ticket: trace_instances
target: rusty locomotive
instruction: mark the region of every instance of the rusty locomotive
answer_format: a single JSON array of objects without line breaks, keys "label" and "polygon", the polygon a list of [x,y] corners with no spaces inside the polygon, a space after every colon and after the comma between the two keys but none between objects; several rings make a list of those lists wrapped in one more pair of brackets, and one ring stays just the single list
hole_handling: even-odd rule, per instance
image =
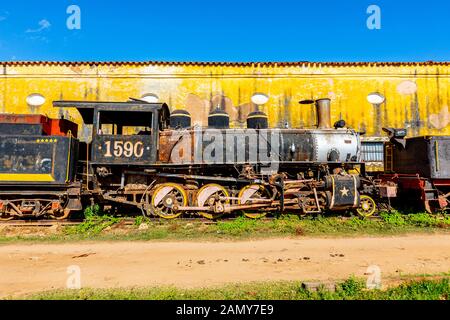
[{"label": "rusty locomotive", "polygon": [[[77,126],[73,123],[64,119],[54,120],[39,116],[4,115],[0,117],[0,219],[48,217],[64,219],[90,205],[97,203],[114,212],[128,212],[141,210],[144,215],[170,219],[185,215],[200,215],[209,219],[216,219],[222,216],[241,214],[251,218],[259,218],[271,213],[295,212],[301,215],[353,210],[363,216],[370,216],[377,211],[377,202],[397,196],[397,173],[375,177],[367,175],[361,157],[360,133],[346,126],[345,121],[339,119],[332,127],[329,98],[301,102],[316,104],[317,127],[312,129],[268,128],[266,115],[258,110],[248,115],[246,128],[230,128],[228,116],[222,109],[211,110],[207,127],[192,126],[189,113],[183,110],[170,111],[165,103],[151,103],[136,99],[125,102],[54,101],[54,106],[60,108],[76,108],[87,126],[93,127],[87,143],[77,139]],[[441,209],[447,206],[440,193],[436,197]]]}]

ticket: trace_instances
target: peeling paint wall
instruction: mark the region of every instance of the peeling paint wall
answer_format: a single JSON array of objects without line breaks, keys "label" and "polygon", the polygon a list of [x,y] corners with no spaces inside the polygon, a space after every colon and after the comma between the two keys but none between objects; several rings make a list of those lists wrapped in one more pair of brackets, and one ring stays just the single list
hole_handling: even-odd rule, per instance
[{"label": "peeling paint wall", "polygon": [[[313,107],[309,105],[299,105],[298,100],[327,97],[332,98],[332,120],[337,120],[342,116],[350,127],[367,131],[367,136],[380,136],[382,127],[407,127],[411,135],[450,134],[450,91],[449,64],[405,64],[393,65],[350,64],[345,66],[309,63],[294,65],[267,64],[263,65],[222,65],[180,64],[176,65],[146,64],[63,64],[59,65],[33,64],[10,65],[5,63],[1,65],[0,84],[0,112],[13,113],[41,113],[53,117],[63,116],[81,123],[81,119],[75,110],[61,110],[52,107],[52,100],[87,100],[124,101],[131,97],[138,98],[147,93],[156,94],[173,109],[186,109],[192,114],[194,123],[206,125],[209,110],[218,106],[225,109],[230,115],[232,127],[244,127],[247,114],[255,109],[250,100],[253,92],[263,92],[269,94],[270,100],[262,109],[268,114],[270,126],[311,127],[316,123]],[[43,106],[36,108],[27,105],[26,98],[31,93],[40,93],[47,99]],[[366,98],[370,92],[378,92],[386,96],[386,102],[380,106],[371,105]]]}]

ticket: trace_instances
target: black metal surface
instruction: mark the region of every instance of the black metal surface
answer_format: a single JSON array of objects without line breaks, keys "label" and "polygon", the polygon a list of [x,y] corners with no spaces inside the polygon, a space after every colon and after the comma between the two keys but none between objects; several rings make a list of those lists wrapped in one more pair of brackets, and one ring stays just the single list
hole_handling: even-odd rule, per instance
[{"label": "black metal surface", "polygon": [[290,132],[281,134],[282,144],[281,153],[280,155],[281,161],[316,161],[315,148],[315,144],[314,137],[310,133],[306,132],[300,133],[302,132]]},{"label": "black metal surface", "polygon": [[174,110],[170,115],[170,127],[175,129],[182,128],[187,128],[191,127],[191,116],[189,112],[185,110]]},{"label": "black metal surface", "polygon": [[326,186],[331,192],[329,201],[329,205],[330,209],[351,208],[358,204],[359,200],[358,199],[359,195],[357,191],[359,187],[359,180],[351,175],[331,175],[326,177]]},{"label": "black metal surface", "polygon": [[406,144],[404,149],[391,144],[393,148],[392,161],[392,169],[395,173],[416,174],[426,178],[441,179],[450,179],[450,136],[423,136],[406,139]]},{"label": "black metal surface", "polygon": [[249,114],[247,118],[247,128],[256,129],[267,129],[268,127],[268,118],[266,114],[264,112],[260,111],[254,111]]},{"label": "black metal surface", "polygon": [[[64,184],[69,181],[73,180],[78,148],[78,140],[73,138],[57,136],[0,136],[0,174],[7,175],[21,175],[22,180],[26,178],[26,181],[16,181],[5,178],[0,180],[0,184]],[[53,181],[46,182],[33,180],[33,175],[38,175],[40,174],[52,176]]]},{"label": "black metal surface", "polygon": [[255,183],[259,184],[264,182],[260,179],[240,179],[232,177],[211,176],[203,175],[196,175],[180,174],[158,173],[155,175],[162,177],[173,178],[177,178],[185,180],[199,180],[218,181],[222,182],[251,183]]},{"label": "black metal surface", "polygon": [[73,101],[54,101],[53,104],[54,107],[58,107],[65,108],[70,107],[77,108],[82,117],[85,124],[93,124],[95,120],[94,117],[94,110],[125,111],[149,112],[153,112],[158,111],[161,118],[161,121],[165,121],[168,126],[170,112],[167,104],[163,103],[151,103],[130,101],[128,102],[101,102]]},{"label": "black metal surface", "polygon": [[0,123],[0,135],[39,135],[43,134],[43,125],[41,124],[16,123],[15,123]]},{"label": "black metal surface", "polygon": [[213,111],[208,115],[208,127],[212,128],[221,129],[229,128],[229,116],[225,111],[220,109],[217,109]]},{"label": "black metal surface", "polygon": [[96,135],[92,143],[92,162],[99,164],[110,164],[135,165],[150,164],[153,162],[155,152],[153,142],[152,135],[131,135],[127,136],[123,135]]}]

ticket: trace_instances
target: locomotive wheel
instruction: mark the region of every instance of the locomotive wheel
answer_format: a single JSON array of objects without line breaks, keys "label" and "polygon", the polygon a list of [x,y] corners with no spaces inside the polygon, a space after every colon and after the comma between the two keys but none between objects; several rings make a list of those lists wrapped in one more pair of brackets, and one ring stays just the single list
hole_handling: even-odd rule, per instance
[{"label": "locomotive wheel", "polygon": [[185,191],[181,185],[174,183],[165,183],[157,187],[153,194],[151,201],[152,209],[154,213],[163,218],[168,219],[173,219],[178,217],[184,212],[180,211],[177,211],[173,208],[176,206],[187,206],[187,196]]},{"label": "locomotive wheel", "polygon": [[10,213],[12,212],[7,209],[9,208],[6,208],[6,210],[4,212],[0,213],[0,221],[7,221],[11,220],[15,218],[15,215]]},{"label": "locomotive wheel", "polygon": [[0,214],[0,221],[6,221],[13,220],[17,215],[17,214],[10,204],[6,203],[4,206],[3,210]]},{"label": "locomotive wheel", "polygon": [[359,215],[363,217],[369,217],[373,215],[376,212],[377,206],[375,202],[370,196],[366,195],[361,195],[360,198],[360,204],[358,208],[356,210]]},{"label": "locomotive wheel", "polygon": [[[229,200],[222,201],[224,200],[217,200],[218,197],[229,197],[229,193],[223,186],[216,184],[207,184],[200,188],[197,193],[196,200],[198,206],[205,206],[217,204],[217,201],[220,201],[221,206],[229,203]],[[199,214],[208,219],[216,219],[221,217],[224,213],[214,212],[199,212]]]},{"label": "locomotive wheel", "polygon": [[2,213],[0,216],[0,221],[8,221],[14,219],[14,216],[11,215],[7,213]]},{"label": "locomotive wheel", "polygon": [[[267,190],[264,186],[256,184],[251,184],[246,186],[241,189],[238,196],[239,197],[238,204],[250,204],[254,202],[250,199],[261,199],[268,198],[269,194]],[[267,212],[261,211],[263,209],[247,209],[241,211],[245,216],[249,218],[256,219],[261,218],[267,215]]]}]

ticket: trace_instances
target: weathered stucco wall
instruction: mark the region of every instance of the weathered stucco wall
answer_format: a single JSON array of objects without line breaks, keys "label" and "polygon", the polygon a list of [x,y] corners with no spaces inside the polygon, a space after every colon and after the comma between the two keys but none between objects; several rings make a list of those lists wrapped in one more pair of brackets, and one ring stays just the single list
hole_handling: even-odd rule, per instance
[{"label": "weathered stucco wall", "polygon": [[[172,109],[186,109],[191,112],[195,123],[206,124],[209,109],[220,104],[230,115],[233,127],[245,126],[245,117],[254,109],[249,99],[254,92],[265,92],[271,99],[262,109],[269,115],[270,126],[283,126],[286,121],[292,127],[312,127],[315,122],[313,106],[297,104],[299,100],[326,97],[332,98],[332,119],[337,120],[341,114],[349,126],[366,131],[368,136],[379,136],[383,126],[408,127],[411,134],[450,134],[450,114],[448,108],[450,104],[450,63],[301,63],[265,63],[261,64],[243,63],[218,64],[214,63],[69,63],[43,62],[9,62],[0,64],[0,112],[15,113],[42,113],[53,117],[62,115],[80,122],[80,118],[75,110],[59,110],[52,107],[52,100],[89,100],[124,101],[131,97],[138,98],[147,93],[159,95],[160,101],[167,102]],[[33,93],[42,94],[46,99],[45,104],[38,108],[27,106],[26,97]],[[371,105],[366,98],[370,92],[378,92],[386,96],[386,102],[379,107]]]}]

